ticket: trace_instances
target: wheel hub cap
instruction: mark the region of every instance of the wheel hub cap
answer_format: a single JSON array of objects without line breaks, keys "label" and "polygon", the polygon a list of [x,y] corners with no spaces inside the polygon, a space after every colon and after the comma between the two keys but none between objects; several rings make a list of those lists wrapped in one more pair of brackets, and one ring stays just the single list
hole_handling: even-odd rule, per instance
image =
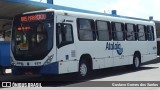
[{"label": "wheel hub cap", "polygon": [[139,60],[137,56],[135,59],[135,66],[138,67],[139,67]]},{"label": "wheel hub cap", "polygon": [[85,76],[87,72],[87,66],[84,64],[82,64],[80,68],[80,74],[83,76]]}]

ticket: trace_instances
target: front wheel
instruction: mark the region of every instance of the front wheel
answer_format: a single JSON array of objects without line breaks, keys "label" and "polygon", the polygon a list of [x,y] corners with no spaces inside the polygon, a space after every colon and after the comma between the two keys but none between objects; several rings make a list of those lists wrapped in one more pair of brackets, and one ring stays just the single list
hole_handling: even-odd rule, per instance
[{"label": "front wheel", "polygon": [[0,67],[0,74],[3,75],[5,74],[5,68],[4,67]]},{"label": "front wheel", "polygon": [[135,54],[133,58],[133,66],[132,64],[133,69],[137,70],[138,69],[140,68],[141,63],[140,56],[136,54]]},{"label": "front wheel", "polygon": [[79,72],[78,72],[80,79],[83,79],[87,77],[89,73],[89,69],[88,65],[86,61],[81,61],[79,65]]}]

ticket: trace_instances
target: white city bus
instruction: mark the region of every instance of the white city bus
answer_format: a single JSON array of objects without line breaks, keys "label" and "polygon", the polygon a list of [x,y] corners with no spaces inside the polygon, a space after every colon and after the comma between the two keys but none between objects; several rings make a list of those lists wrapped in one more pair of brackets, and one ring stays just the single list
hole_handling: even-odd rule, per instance
[{"label": "white city bus", "polygon": [[151,60],[155,59],[157,56],[156,35],[155,28],[155,23],[151,21],[136,19],[125,18],[113,16],[101,15],[68,11],[59,10],[55,10],[47,9],[49,10],[36,11],[24,13],[19,15],[15,16],[13,23],[12,33],[11,48],[11,62],[13,66],[12,70],[13,74],[60,74],[78,72],[81,77],[86,77],[91,70],[113,67],[125,65],[131,65],[134,69],[138,69],[142,63]]}]

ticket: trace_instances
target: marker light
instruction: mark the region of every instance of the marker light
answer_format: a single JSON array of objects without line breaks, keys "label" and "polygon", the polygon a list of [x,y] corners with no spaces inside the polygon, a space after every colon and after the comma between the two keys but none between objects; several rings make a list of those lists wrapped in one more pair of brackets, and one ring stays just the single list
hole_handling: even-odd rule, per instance
[{"label": "marker light", "polygon": [[48,58],[44,63],[43,65],[47,65],[51,63],[53,59],[54,55],[54,54],[50,56],[48,56]]},{"label": "marker light", "polygon": [[17,29],[18,31],[25,30],[30,30],[32,28],[28,27],[18,27]]}]

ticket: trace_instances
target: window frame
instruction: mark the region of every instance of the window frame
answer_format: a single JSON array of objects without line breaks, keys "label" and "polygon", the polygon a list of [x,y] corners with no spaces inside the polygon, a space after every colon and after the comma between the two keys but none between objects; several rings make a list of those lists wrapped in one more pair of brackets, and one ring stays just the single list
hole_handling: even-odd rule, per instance
[{"label": "window frame", "polygon": [[[123,22],[116,22],[112,21],[111,24],[112,32],[111,30],[112,34],[112,37],[113,41],[125,41],[126,40],[126,36],[125,25]],[[114,34],[117,34],[117,31],[115,31],[116,29],[115,24],[117,23],[121,24],[121,28],[122,28],[121,32],[123,33],[123,40],[118,40],[115,36],[114,38]]]},{"label": "window frame", "polygon": [[[77,29],[78,37],[79,41],[96,41],[96,34],[95,25],[95,21],[93,19],[83,18],[77,18]],[[79,31],[82,30],[86,30],[84,29],[80,29],[80,24],[79,20],[89,20],[90,22],[91,28],[92,29],[87,31],[92,31],[93,40],[82,40],[80,39],[80,35]]]},{"label": "window frame", "polygon": [[[112,36],[111,32],[112,34],[111,25],[110,21],[98,20],[95,21],[96,30],[97,34],[96,32],[97,40],[100,41],[111,41],[112,40]],[[98,23],[99,21],[104,22],[106,22],[108,27],[108,31],[107,31],[109,35],[109,40],[100,40],[99,38],[99,34],[97,33],[99,33],[97,21]],[[104,30],[99,30],[102,31],[106,31]]]}]

